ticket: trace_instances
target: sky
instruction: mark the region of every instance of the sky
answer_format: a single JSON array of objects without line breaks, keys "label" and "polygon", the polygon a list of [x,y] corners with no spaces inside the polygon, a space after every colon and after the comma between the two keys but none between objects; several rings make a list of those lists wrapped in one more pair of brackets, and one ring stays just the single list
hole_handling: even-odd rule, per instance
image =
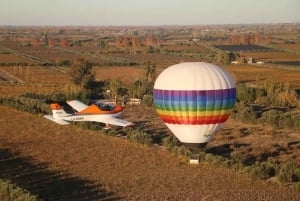
[{"label": "sky", "polygon": [[57,26],[143,26],[168,25],[197,25],[220,24],[242,24],[265,23],[300,23],[300,0],[0,0],[0,25],[5,25],[28,26],[32,25]]}]

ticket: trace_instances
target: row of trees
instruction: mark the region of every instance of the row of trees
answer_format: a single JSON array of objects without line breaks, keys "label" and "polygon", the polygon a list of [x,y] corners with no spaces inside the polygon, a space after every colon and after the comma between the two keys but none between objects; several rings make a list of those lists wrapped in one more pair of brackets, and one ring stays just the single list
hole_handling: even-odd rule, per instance
[{"label": "row of trees", "polygon": [[127,95],[133,98],[141,98],[145,95],[152,95],[152,91],[155,79],[156,71],[156,66],[149,62],[145,64],[144,68],[144,72],[141,78],[135,81],[129,89],[123,86],[120,80],[114,79],[110,80],[96,81],[94,76],[93,67],[91,63],[83,59],[79,59],[71,66],[69,72],[71,84],[75,87],[71,87],[70,90],[81,91],[86,91],[93,96],[98,95],[109,89],[111,97],[115,99],[116,103],[119,99],[119,97],[123,97]]},{"label": "row of trees", "polygon": [[252,33],[248,34],[235,34],[230,36],[229,41],[231,44],[235,44],[240,45],[240,44],[245,45],[257,44],[264,43],[269,44],[271,41],[271,39],[269,35],[261,36],[260,34],[256,33]]}]

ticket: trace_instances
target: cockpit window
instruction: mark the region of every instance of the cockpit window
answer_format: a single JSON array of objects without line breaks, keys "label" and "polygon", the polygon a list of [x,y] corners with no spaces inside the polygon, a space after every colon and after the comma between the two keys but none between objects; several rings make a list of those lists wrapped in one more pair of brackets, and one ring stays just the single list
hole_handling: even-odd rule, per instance
[{"label": "cockpit window", "polygon": [[115,106],[110,104],[104,103],[97,103],[95,104],[100,110],[105,111],[109,111],[113,110]]}]

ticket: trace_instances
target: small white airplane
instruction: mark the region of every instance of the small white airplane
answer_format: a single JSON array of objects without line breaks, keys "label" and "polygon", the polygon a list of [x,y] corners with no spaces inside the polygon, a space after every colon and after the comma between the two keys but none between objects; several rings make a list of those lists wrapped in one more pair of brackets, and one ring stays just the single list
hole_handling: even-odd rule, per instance
[{"label": "small white airplane", "polygon": [[112,105],[104,103],[96,103],[89,106],[77,100],[73,100],[65,102],[78,112],[72,113],[67,113],[60,104],[56,103],[49,104],[52,110],[53,115],[44,115],[44,117],[61,125],[69,124],[69,121],[88,121],[104,123],[106,124],[105,130],[110,128],[109,124],[110,125],[115,125],[125,127],[134,125],[133,123],[117,118],[121,113],[123,111],[124,107],[120,105]]}]

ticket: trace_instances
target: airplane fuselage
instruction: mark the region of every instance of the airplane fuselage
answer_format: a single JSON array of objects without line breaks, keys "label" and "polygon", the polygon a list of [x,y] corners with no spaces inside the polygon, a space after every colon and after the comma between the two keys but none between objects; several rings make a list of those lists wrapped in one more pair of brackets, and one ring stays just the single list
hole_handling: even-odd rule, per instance
[{"label": "airplane fuselage", "polygon": [[116,117],[120,115],[121,113],[120,111],[119,113],[109,114],[100,114],[102,115],[94,114],[72,114],[68,116],[61,117],[62,120],[69,121],[98,121],[96,120],[101,121],[107,117],[112,117],[110,116]]}]

